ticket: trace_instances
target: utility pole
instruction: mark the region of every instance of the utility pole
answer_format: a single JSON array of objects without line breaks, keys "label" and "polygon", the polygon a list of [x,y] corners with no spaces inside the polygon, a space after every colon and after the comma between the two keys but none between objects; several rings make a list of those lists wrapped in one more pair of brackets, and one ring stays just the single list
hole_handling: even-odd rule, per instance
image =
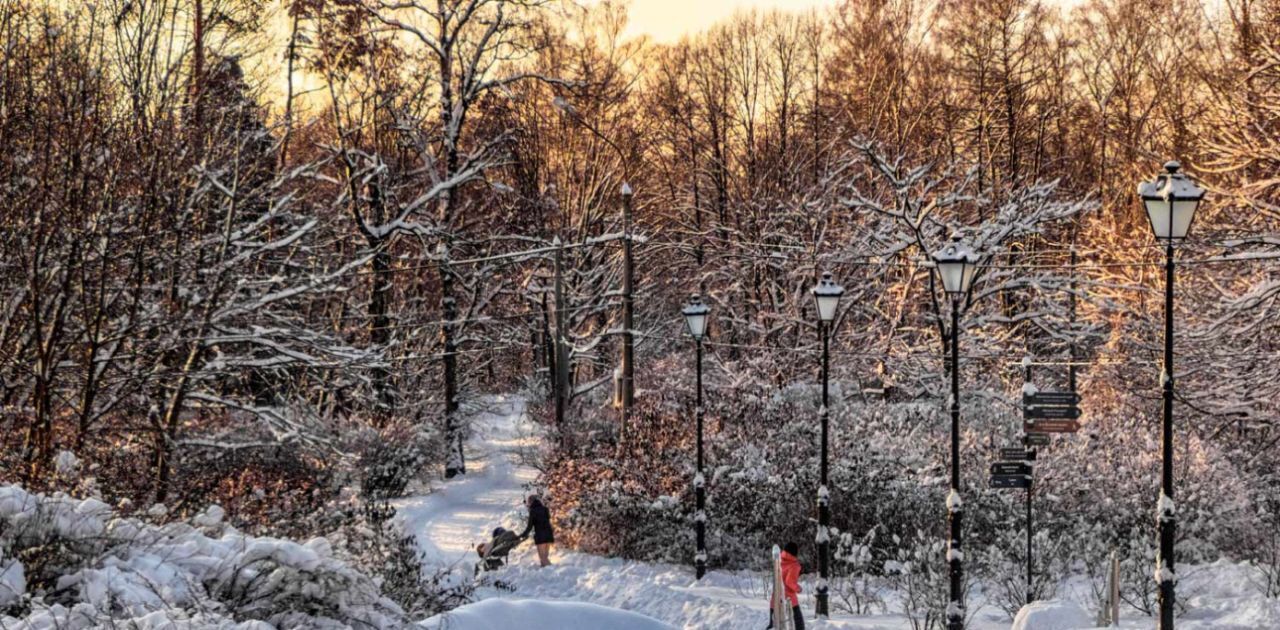
[{"label": "utility pole", "polygon": [[457,309],[456,300],[453,295],[453,276],[449,260],[449,249],[443,241],[438,248],[440,259],[439,273],[441,284],[443,322],[441,330],[445,392],[445,419],[447,447],[445,478],[450,479],[458,475],[466,473],[465,460],[462,443],[463,438],[458,416],[459,412],[455,321],[457,317]]},{"label": "utility pole", "polygon": [[622,354],[622,389],[621,394],[622,412],[621,431],[619,443],[620,452],[624,452],[630,430],[631,416],[634,399],[634,269],[633,263],[631,231],[633,191],[629,184],[624,182],[621,189],[621,194],[623,217],[623,260],[624,264],[622,294],[623,309]]},{"label": "utility pole", "polygon": [[556,391],[555,377],[556,372],[555,343],[552,335],[551,316],[551,311],[548,303],[547,290],[540,287],[541,325],[541,333],[538,343],[542,360],[540,363],[546,368],[547,379],[550,386],[549,395],[554,398]]},{"label": "utility pole", "polygon": [[622,204],[623,234],[623,259],[624,264],[622,293],[623,311],[622,349],[619,400],[621,408],[621,419],[617,451],[620,458],[625,453],[630,425],[634,396],[634,269],[632,253],[631,221],[633,191],[629,183],[628,153],[598,128],[580,116],[571,103],[557,96],[552,102],[553,106],[567,114],[589,132],[616,152],[622,172],[623,181],[620,192]]},{"label": "utility pole", "polygon": [[564,427],[568,395],[568,384],[569,360],[565,342],[567,335],[565,317],[565,301],[563,281],[563,245],[558,236],[552,242],[556,248],[554,258],[554,291],[555,313],[554,354],[554,378],[556,427],[560,434],[560,439],[564,441]]}]

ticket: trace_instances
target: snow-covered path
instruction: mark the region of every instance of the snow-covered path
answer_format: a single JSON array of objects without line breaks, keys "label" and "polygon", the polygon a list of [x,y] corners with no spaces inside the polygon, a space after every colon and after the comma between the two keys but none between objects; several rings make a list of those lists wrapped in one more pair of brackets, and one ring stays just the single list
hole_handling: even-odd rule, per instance
[{"label": "snow-covered path", "polygon": [[492,397],[484,401],[487,410],[472,418],[472,436],[466,446],[467,474],[460,479],[441,483],[433,494],[403,500],[397,506],[407,532],[414,532],[426,562],[435,566],[472,565],[477,558],[474,549],[475,544],[488,540],[492,529],[499,525],[514,527],[518,524],[517,513],[521,510],[527,486],[537,479],[537,471],[520,463],[523,454],[538,447],[540,439],[525,413],[524,400],[517,397]]}]

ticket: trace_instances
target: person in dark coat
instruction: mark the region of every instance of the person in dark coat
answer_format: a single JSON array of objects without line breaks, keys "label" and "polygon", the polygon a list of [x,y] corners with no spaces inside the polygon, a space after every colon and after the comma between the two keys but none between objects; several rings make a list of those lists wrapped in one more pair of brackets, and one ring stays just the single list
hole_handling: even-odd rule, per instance
[{"label": "person in dark coat", "polygon": [[536,495],[532,495],[527,498],[528,516],[528,522],[524,532],[520,535],[523,540],[532,532],[541,567],[550,565],[549,554],[551,546],[554,542],[554,534],[549,511]]}]

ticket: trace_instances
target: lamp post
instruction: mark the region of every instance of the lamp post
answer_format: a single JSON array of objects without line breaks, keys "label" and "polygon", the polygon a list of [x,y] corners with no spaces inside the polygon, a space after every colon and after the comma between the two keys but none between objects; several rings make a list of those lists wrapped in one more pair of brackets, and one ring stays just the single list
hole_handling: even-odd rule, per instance
[{"label": "lamp post", "polygon": [[977,256],[971,248],[961,242],[959,236],[954,236],[953,241],[934,254],[933,258],[944,289],[951,299],[951,328],[950,332],[951,384],[950,410],[951,420],[951,469],[950,490],[946,502],[948,512],[949,534],[947,557],[949,568],[949,603],[946,613],[948,630],[963,630],[965,607],[963,588],[962,526],[963,506],[961,496],[959,446],[959,315],[962,299],[969,291],[976,268]]},{"label": "lamp post", "polygon": [[704,449],[703,432],[704,420],[702,374],[702,342],[706,333],[709,308],[696,293],[690,299],[682,310],[690,336],[695,340],[696,354],[696,402],[695,406],[696,428],[696,474],[694,481],[696,504],[695,521],[696,543],[695,566],[696,578],[700,579],[705,575],[707,557],[705,539],[706,516],[705,507]]},{"label": "lamp post", "polygon": [[1173,468],[1173,414],[1174,382],[1173,354],[1174,246],[1186,238],[1205,191],[1179,170],[1181,166],[1176,160],[1164,164],[1166,172],[1157,176],[1153,181],[1139,183],[1137,191],[1145,207],[1154,236],[1165,244],[1165,289],[1164,364],[1161,376],[1163,396],[1161,495],[1157,507],[1160,541],[1155,573],[1159,589],[1158,595],[1160,614],[1158,629],[1173,630],[1176,579],[1174,546],[1176,527]]},{"label": "lamp post", "polygon": [[816,540],[818,544],[819,576],[816,597],[816,615],[824,618],[829,616],[829,573],[830,555],[829,510],[830,494],[828,486],[829,418],[829,332],[836,315],[838,304],[845,289],[834,281],[830,272],[824,272],[819,282],[812,290],[819,318],[819,326],[822,342],[822,401],[820,409],[821,428],[820,483],[817,499],[819,518]]}]

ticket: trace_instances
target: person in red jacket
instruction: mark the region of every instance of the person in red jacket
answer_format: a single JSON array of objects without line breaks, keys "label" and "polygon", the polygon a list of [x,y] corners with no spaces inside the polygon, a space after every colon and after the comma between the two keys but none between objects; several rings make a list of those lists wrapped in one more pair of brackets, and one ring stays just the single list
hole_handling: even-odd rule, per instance
[{"label": "person in red jacket", "polygon": [[[793,613],[795,630],[805,630],[804,619],[799,604],[798,594],[802,591],[799,582],[799,577],[802,571],[801,565],[797,557],[798,553],[798,545],[794,542],[787,542],[780,556],[781,572],[785,596],[791,605]],[[773,628],[772,614],[768,628]]]}]

